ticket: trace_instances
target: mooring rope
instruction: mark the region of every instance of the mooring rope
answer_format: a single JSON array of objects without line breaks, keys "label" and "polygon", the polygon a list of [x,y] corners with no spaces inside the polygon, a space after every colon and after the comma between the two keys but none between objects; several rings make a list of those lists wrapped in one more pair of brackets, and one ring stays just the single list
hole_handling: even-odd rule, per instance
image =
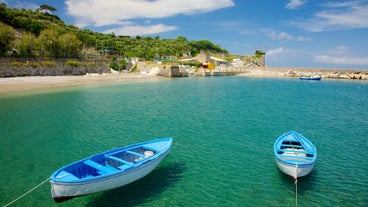
[{"label": "mooring rope", "polygon": [[298,165],[296,165],[296,171],[295,182],[296,188],[295,186],[296,191],[295,189],[296,202],[295,200],[296,204],[295,202],[296,207],[298,206],[298,189],[297,188],[298,184],[297,186],[298,180]]},{"label": "mooring rope", "polygon": [[6,207],[12,204],[25,196],[39,187],[49,180],[49,178],[47,178],[47,179],[43,181],[39,184],[37,185],[33,188],[28,191],[20,196],[9,203],[3,206]]}]

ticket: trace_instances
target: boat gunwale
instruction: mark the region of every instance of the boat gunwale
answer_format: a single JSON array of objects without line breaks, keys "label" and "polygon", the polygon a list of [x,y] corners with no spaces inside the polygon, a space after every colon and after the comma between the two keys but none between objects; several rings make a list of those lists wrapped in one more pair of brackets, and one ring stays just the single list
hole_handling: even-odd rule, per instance
[{"label": "boat gunwale", "polygon": [[[157,139],[139,143],[130,145],[124,147],[112,149],[107,151],[95,154],[83,159],[74,162],[64,166],[55,171],[50,177],[50,183],[61,184],[63,183],[68,184],[82,184],[84,185],[89,182],[91,183],[98,182],[115,177],[123,176],[124,175],[141,169],[144,167],[154,163],[154,162],[158,157],[165,156],[170,152],[170,148],[172,141],[172,136],[167,138]],[[163,148],[156,149],[148,147],[148,150],[154,150],[155,154],[147,158],[136,163],[132,163],[132,165],[125,169],[121,170],[116,170],[118,171],[92,177],[76,179],[77,180],[61,180],[55,177],[62,171],[70,166],[83,162],[92,158],[96,156],[103,155],[113,156],[113,154],[130,150],[138,147],[142,147],[145,145],[154,143],[156,142],[166,142],[168,143],[162,144]]]},{"label": "boat gunwale", "polygon": [[[310,140],[298,133],[294,131],[290,131],[285,133],[280,136],[276,140],[274,144],[274,150],[275,158],[283,164],[285,164],[289,166],[294,166],[298,165],[298,167],[301,166],[309,166],[314,164],[316,160],[317,156],[317,152],[316,148]],[[313,155],[312,157],[308,157],[312,159],[308,162],[304,162],[301,160],[306,158],[300,157],[299,159],[296,155],[294,160],[290,160],[284,159],[281,156],[283,155],[278,153],[278,151],[282,151],[281,147],[282,143],[283,140],[289,135],[293,136],[303,147],[305,151],[309,151],[304,153],[307,154]]]},{"label": "boat gunwale", "polygon": [[[69,181],[61,181],[51,180],[50,178],[50,183],[57,184],[55,185],[74,186],[83,185],[96,183],[105,181],[107,180],[116,178],[121,176],[125,176],[126,174],[133,173],[136,171],[141,170],[146,167],[151,166],[149,165],[155,164],[155,162],[151,161],[137,167],[133,167],[127,168],[130,170],[123,170],[112,173],[107,174],[103,175],[99,175],[98,177],[94,177],[77,180]],[[163,154],[160,155],[160,157],[163,156],[165,157],[166,156],[170,153],[170,150],[166,150]],[[157,159],[153,160],[155,161]]]}]

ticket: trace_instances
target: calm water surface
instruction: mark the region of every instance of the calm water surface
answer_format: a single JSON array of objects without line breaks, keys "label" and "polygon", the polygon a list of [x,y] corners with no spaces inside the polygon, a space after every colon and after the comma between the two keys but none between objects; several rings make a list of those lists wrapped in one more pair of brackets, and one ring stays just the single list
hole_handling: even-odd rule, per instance
[{"label": "calm water surface", "polygon": [[170,155],[148,176],[127,186],[70,200],[60,204],[55,204],[50,195],[50,184],[46,183],[15,203],[13,206],[241,206],[295,206],[295,187],[293,179],[279,172],[274,160],[272,147],[275,139],[283,133],[292,130],[300,132],[316,145],[318,152],[317,164],[311,174],[298,180],[298,206],[368,206],[368,160],[367,156],[368,142],[368,82],[327,81],[312,82],[289,79],[257,79],[242,77],[207,77],[201,78],[169,79],[139,83],[79,88],[51,92],[0,97],[0,205],[3,206],[48,178],[52,172],[66,164],[105,150],[147,140],[170,136],[174,137],[174,145]]}]

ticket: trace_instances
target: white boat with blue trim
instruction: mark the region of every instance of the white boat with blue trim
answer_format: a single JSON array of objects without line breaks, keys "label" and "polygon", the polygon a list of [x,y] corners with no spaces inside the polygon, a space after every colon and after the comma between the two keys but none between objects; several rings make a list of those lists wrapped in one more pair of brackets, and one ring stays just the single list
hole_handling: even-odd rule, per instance
[{"label": "white boat with blue trim", "polygon": [[316,81],[320,81],[322,77],[319,75],[311,75],[309,76],[302,76],[301,75],[300,80],[307,80]]},{"label": "white boat with blue trim", "polygon": [[165,157],[169,154],[173,140],[171,137],[149,141],[111,150],[91,156],[60,168],[51,175],[50,179],[52,196],[56,202],[60,202],[79,196],[90,194],[115,188],[126,185],[139,179],[145,176],[155,169]]},{"label": "white boat with blue trim", "polygon": [[279,169],[284,173],[297,179],[299,177],[306,176],[311,172],[314,167],[317,156],[317,151],[314,145],[306,138],[300,134],[294,131],[290,131],[282,135],[275,141],[274,145],[274,149],[275,159]]}]

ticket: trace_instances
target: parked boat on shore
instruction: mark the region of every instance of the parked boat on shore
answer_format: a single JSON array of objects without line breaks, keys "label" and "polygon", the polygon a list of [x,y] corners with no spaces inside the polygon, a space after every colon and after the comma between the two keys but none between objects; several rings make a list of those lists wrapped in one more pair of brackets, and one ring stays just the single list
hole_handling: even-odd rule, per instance
[{"label": "parked boat on shore", "polygon": [[282,135],[275,141],[274,145],[274,149],[275,159],[279,169],[284,173],[297,179],[299,177],[305,176],[309,174],[312,170],[315,164],[317,156],[317,151],[314,145],[306,138],[300,134],[294,131],[290,131]]},{"label": "parked boat on shore", "polygon": [[90,194],[115,188],[126,185],[143,177],[155,169],[165,157],[169,154],[173,139],[171,138],[166,138],[149,141],[111,150],[91,156],[60,168],[51,175],[50,179],[52,196],[56,202],[60,202],[79,196]]}]

